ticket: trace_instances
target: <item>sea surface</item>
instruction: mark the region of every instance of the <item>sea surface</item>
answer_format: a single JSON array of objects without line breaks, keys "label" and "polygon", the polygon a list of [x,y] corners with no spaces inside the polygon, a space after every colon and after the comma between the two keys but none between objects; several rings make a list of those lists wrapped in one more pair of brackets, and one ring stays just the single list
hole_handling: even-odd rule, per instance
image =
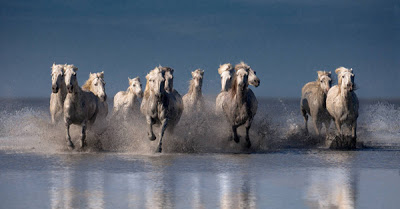
[{"label": "sea surface", "polygon": [[[229,128],[223,118],[213,112],[213,101],[209,99],[205,113],[184,115],[172,134],[166,134],[162,154],[155,154],[156,143],[146,139],[146,126],[142,117],[138,116],[128,121],[116,121],[112,119],[97,122],[88,132],[88,148],[71,150],[66,147],[65,128],[62,123],[51,125],[48,107],[49,99],[40,99],[0,99],[0,208],[400,208],[400,100],[361,100],[358,135],[359,148],[351,151],[329,150],[323,138],[314,136],[308,137],[303,134],[304,123],[299,108],[299,99],[281,99],[277,98],[259,99],[259,109],[250,132],[252,149],[245,149],[242,136],[239,144],[228,141]],[[71,133],[74,143],[79,146],[79,127],[72,126]],[[335,130],[333,124],[327,132],[333,134]],[[238,134],[243,136],[245,130],[241,129]],[[310,122],[309,126],[311,134],[313,126]]]}]

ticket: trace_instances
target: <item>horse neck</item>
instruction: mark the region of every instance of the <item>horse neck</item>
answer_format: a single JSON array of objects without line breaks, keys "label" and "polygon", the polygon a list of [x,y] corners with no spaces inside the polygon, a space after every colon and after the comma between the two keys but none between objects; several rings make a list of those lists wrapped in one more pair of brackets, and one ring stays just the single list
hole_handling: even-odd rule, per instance
[{"label": "horse neck", "polygon": [[67,90],[64,82],[62,85],[61,83],[59,90],[57,94],[57,97],[60,102],[64,102],[67,94]]},{"label": "horse neck", "polygon": [[238,86],[236,89],[236,101],[240,104],[245,103],[247,98],[246,96],[247,96],[248,87],[246,86],[242,91]]},{"label": "horse neck", "polygon": [[135,102],[133,101],[137,100],[137,96],[138,97],[131,88],[132,87],[128,87],[127,92],[128,97],[130,101]]},{"label": "horse neck", "polygon": [[340,86],[340,91],[339,93],[341,98],[342,104],[346,109],[349,109],[352,105],[352,96],[350,91],[346,91],[344,88],[343,90]]},{"label": "horse neck", "polygon": [[195,99],[193,100],[197,100],[197,99],[202,97],[202,94],[200,84],[199,86],[195,86],[193,83],[190,87],[189,94],[190,92],[190,98]]}]

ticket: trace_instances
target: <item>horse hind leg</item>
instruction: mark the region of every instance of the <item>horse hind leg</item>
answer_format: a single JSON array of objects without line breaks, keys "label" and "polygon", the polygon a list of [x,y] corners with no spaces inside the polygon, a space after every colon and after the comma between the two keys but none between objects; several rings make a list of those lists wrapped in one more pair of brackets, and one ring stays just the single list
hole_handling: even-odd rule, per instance
[{"label": "horse hind leg", "polygon": [[304,132],[306,136],[307,135],[309,134],[308,131],[308,124],[307,126],[308,122],[308,116],[306,110],[303,108],[301,108],[301,112],[303,116],[304,120],[305,126]]},{"label": "horse hind leg", "polygon": [[313,120],[315,131],[318,137],[319,135],[320,137],[320,133],[322,126],[321,122],[318,120],[316,116],[313,118]]}]

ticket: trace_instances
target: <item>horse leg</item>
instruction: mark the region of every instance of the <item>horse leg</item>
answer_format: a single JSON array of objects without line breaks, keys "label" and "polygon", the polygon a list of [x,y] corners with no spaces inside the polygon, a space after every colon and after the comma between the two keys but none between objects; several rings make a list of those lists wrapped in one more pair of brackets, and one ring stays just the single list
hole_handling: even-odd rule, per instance
[{"label": "horse leg", "polygon": [[149,126],[148,129],[148,137],[150,141],[154,141],[156,138],[156,137],[153,132],[153,127],[152,127],[154,123],[154,121],[150,116],[146,116],[146,120]]},{"label": "horse leg", "polygon": [[233,125],[232,128],[232,138],[230,139],[234,138],[232,139],[237,143],[239,143],[240,140],[238,136],[237,131],[238,126],[237,125]]},{"label": "horse leg", "polygon": [[252,120],[248,120],[248,122],[247,120],[245,125],[246,131],[246,147],[249,148],[251,147],[250,137],[249,136],[249,132],[252,122]]},{"label": "horse leg", "polygon": [[314,128],[317,135],[318,136],[320,135],[321,123],[317,118],[317,115],[314,116],[316,117],[313,117]]},{"label": "horse leg", "polygon": [[66,123],[66,136],[68,148],[69,147],[72,149],[74,149],[74,145],[71,140],[69,129],[70,129],[70,124],[68,123]]},{"label": "horse leg", "polygon": [[161,153],[162,151],[162,141],[164,134],[165,131],[167,127],[168,121],[168,119],[166,118],[162,120],[162,125],[160,135],[159,146],[158,144],[157,152]]},{"label": "horse leg", "polygon": [[335,123],[338,133],[339,136],[342,136],[341,124],[339,120],[340,119],[335,119]]},{"label": "horse leg", "polygon": [[85,139],[86,137],[86,122],[85,122],[83,123],[82,124],[81,142],[81,148],[83,148],[87,146]]},{"label": "horse leg", "polygon": [[305,130],[305,135],[306,135],[310,134],[308,132],[308,124],[307,126],[308,122],[308,116],[306,110],[302,108],[301,110],[304,120],[305,125],[305,129],[304,132]]},{"label": "horse leg", "polygon": [[357,136],[356,132],[357,126],[357,121],[355,121],[357,120],[353,121],[352,128],[352,141],[354,144],[354,148],[356,145],[356,140]]}]

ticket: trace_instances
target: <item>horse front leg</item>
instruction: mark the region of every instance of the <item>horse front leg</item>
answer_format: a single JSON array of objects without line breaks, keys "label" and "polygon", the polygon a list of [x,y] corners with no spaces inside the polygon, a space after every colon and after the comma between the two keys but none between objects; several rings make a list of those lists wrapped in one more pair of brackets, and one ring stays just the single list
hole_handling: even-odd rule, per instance
[{"label": "horse front leg", "polygon": [[74,145],[71,140],[70,133],[70,125],[67,121],[65,124],[66,124],[66,136],[67,144],[69,148],[74,149]]},{"label": "horse front leg", "polygon": [[240,140],[238,136],[237,131],[238,126],[236,125],[232,125],[232,137],[229,139],[232,140],[232,139],[237,143],[239,143]]},{"label": "horse front leg", "polygon": [[356,131],[357,127],[357,121],[355,120],[352,125],[352,139],[355,141],[357,137]]},{"label": "horse front leg", "polygon": [[246,130],[246,147],[249,148],[251,147],[251,144],[249,135],[249,131],[252,123],[252,119],[251,119],[247,121],[246,122],[245,126]]},{"label": "horse front leg", "polygon": [[158,144],[157,152],[161,153],[162,151],[162,142],[165,130],[166,130],[168,122],[168,119],[166,118],[161,121],[162,125],[160,135],[159,146]]},{"label": "horse front leg", "polygon": [[148,137],[150,141],[154,141],[156,138],[155,134],[154,136],[153,130],[154,118],[153,120],[150,116],[146,116],[146,120],[148,125]]},{"label": "horse front leg", "polygon": [[306,110],[302,108],[301,110],[304,120],[305,125],[305,129],[304,131],[305,135],[306,135],[310,134],[308,132],[308,116]]},{"label": "horse front leg", "polygon": [[341,138],[342,135],[341,124],[339,120],[340,119],[335,119],[335,123],[338,133],[338,134]]},{"label": "horse front leg", "polygon": [[83,148],[87,146],[86,142],[85,138],[86,140],[86,129],[87,125],[86,122],[83,122],[82,125],[81,140],[81,148]]}]

